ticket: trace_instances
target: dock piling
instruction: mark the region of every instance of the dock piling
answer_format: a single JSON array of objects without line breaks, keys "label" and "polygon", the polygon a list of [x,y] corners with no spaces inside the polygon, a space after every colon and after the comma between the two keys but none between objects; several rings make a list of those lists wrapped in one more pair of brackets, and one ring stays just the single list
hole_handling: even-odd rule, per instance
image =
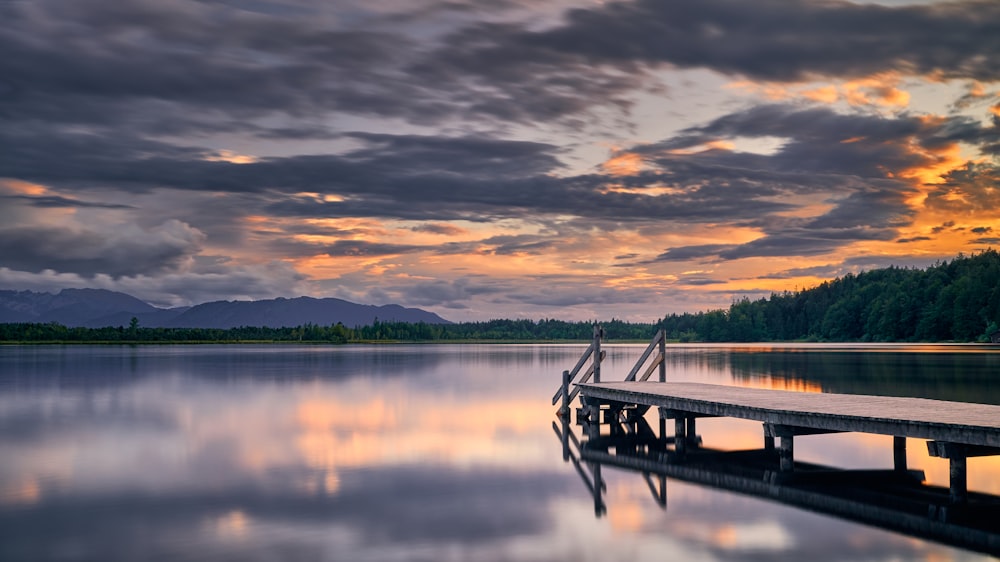
[{"label": "dock piling", "polygon": [[893,436],[893,448],[894,470],[897,472],[907,472],[906,444],[906,436]]}]

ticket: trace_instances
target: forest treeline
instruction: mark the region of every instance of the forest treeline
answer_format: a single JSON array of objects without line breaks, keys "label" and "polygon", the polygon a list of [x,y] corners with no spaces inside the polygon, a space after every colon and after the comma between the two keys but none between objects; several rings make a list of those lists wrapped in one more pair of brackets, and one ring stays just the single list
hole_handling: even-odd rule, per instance
[{"label": "forest treeline", "polygon": [[[697,313],[669,314],[657,323],[632,323],[616,320],[601,322],[608,340],[646,340],[662,327],[670,339],[683,342],[818,341],[912,342],[917,341],[986,341],[1000,326],[1000,254],[992,249],[969,256],[962,255],[924,270],[892,267],[848,275],[806,290],[773,294],[760,300],[740,299],[728,308]],[[71,328],[56,324],[0,324],[0,341],[15,342],[310,342],[339,343],[389,341],[536,341],[589,340],[593,334],[593,322],[569,322],[557,320],[495,320],[449,324],[382,322],[351,328],[338,323],[325,326],[309,324],[291,328],[244,327],[228,329],[177,328],[142,328],[134,319],[130,326],[95,328]]]},{"label": "forest treeline", "polygon": [[[542,341],[587,340],[593,338],[593,322],[573,322],[545,319],[539,321],[498,319],[486,321],[448,324],[408,323],[375,321],[372,325],[350,328],[339,323],[327,326],[308,324],[292,328],[244,327],[228,329],[177,328],[144,328],[133,322],[129,327],[69,328],[56,323],[32,324],[28,323],[0,324],[0,342],[113,342],[136,343],[203,342],[277,342],[342,343],[390,341]],[[651,338],[656,330],[656,325],[613,320],[601,323],[608,340],[639,340]]]},{"label": "forest treeline", "polygon": [[924,270],[892,267],[848,275],[807,290],[776,294],[754,301],[744,298],[725,309],[693,314],[669,314],[660,323],[670,338],[683,341],[738,342],[791,340],[889,342],[987,341],[1000,325],[1000,253],[991,249],[971,256],[960,255],[954,260],[939,263]]}]

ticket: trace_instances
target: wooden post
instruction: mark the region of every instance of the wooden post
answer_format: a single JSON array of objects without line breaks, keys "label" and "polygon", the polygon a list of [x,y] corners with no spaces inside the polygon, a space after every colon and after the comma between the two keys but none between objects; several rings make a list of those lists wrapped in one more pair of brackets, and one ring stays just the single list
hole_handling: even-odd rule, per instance
[{"label": "wooden post", "polygon": [[662,357],[662,360],[659,365],[659,382],[666,382],[666,353],[665,334],[665,330],[661,329],[660,331],[659,350]]},{"label": "wooden post", "polygon": [[594,372],[593,379],[595,383],[601,383],[601,341],[603,334],[603,330],[599,325],[595,325],[594,328],[593,340],[594,350]]},{"label": "wooden post", "polygon": [[957,451],[958,454],[954,454],[950,458],[950,485],[949,498],[952,503],[965,503],[968,497],[967,486],[967,458],[963,451]]},{"label": "wooden post", "polygon": [[893,448],[894,470],[897,472],[903,472],[907,471],[906,442],[906,436],[893,436]]},{"label": "wooden post", "polygon": [[570,373],[568,370],[564,370],[562,374],[562,406],[559,413],[568,419],[570,415],[570,400],[569,395],[570,377]]},{"label": "wooden post", "polygon": [[662,509],[666,509],[666,476],[662,474],[657,475],[659,486],[658,486],[653,482],[651,474],[647,472],[643,473],[643,477],[654,499]]},{"label": "wooden post", "polygon": [[693,450],[699,447],[698,446],[696,428],[696,416],[686,416],[686,439]]},{"label": "wooden post", "polygon": [[561,418],[561,427],[562,431],[560,435],[564,462],[568,462],[570,459],[570,433],[571,429],[569,421],[569,415],[567,411],[567,414]]},{"label": "wooden post", "polygon": [[768,422],[763,424],[764,434],[764,451],[773,451],[775,448],[775,439],[773,434],[773,430]]},{"label": "wooden post", "polygon": [[790,434],[780,436],[780,449],[779,451],[780,467],[781,472],[789,472],[793,471],[794,465],[794,459],[793,450],[794,446],[793,442],[794,436]]},{"label": "wooden post", "polygon": [[601,427],[600,429],[601,419],[600,421],[601,410],[600,403],[596,402],[588,406],[589,410],[589,423],[587,429],[588,439],[594,440],[599,438],[601,433]]},{"label": "wooden post", "polygon": [[613,436],[618,436],[623,435],[625,431],[620,419],[622,410],[622,406],[619,404],[612,403],[606,411],[606,420],[609,425],[610,433]]},{"label": "wooden post", "polygon": [[602,496],[603,488],[603,480],[601,474],[601,465],[597,463],[590,464],[593,477],[594,503],[595,516],[599,518],[606,513],[606,508],[604,504]]},{"label": "wooden post", "polygon": [[664,509],[666,509],[667,503],[667,488],[666,490],[667,482],[666,475],[661,474],[659,477],[660,492],[658,500],[658,504]]},{"label": "wooden post", "polygon": [[675,431],[675,449],[677,453],[683,455],[686,451],[686,418],[682,415],[678,414],[674,419]]}]

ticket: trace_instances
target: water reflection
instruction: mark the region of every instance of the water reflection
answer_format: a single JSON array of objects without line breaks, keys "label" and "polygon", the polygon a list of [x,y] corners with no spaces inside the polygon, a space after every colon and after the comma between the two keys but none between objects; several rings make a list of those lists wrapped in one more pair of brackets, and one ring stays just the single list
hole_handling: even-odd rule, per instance
[{"label": "water reflection", "polygon": [[[812,557],[842,558],[905,559],[932,554],[958,560],[966,553],[873,530],[759,504],[735,494],[670,481],[668,511],[650,501],[647,482],[605,470],[607,516],[595,520],[593,501],[553,442],[549,399],[562,371],[575,362],[583,346],[298,346],[0,347],[0,559],[7,560],[562,560],[709,560]],[[734,372],[722,349],[693,350],[669,372],[678,379],[735,384],[766,383],[768,374],[755,371],[750,380]],[[606,376],[627,372],[642,346],[609,346]],[[816,456],[862,458],[855,440],[843,447],[822,445]],[[700,427],[709,442],[718,434],[735,437],[742,429],[707,422]],[[796,454],[811,456],[807,438]],[[746,439],[760,440],[758,427]],[[790,372],[787,380],[808,380]]]},{"label": "water reflection", "polygon": [[[666,511],[668,504],[668,481],[676,480],[778,502],[993,555],[1000,554],[1000,496],[974,493],[965,504],[957,505],[950,500],[947,488],[925,485],[923,470],[846,470],[796,461],[794,473],[780,472],[777,450],[764,448],[723,451],[699,447],[700,438],[692,438],[685,449],[672,444],[673,438],[657,432],[641,416],[626,423],[612,422],[603,435],[597,427],[589,427],[590,437],[580,441],[566,416],[551,424],[562,446],[564,460],[572,464],[594,500],[595,514],[599,517],[609,512],[604,497],[609,490],[603,474],[610,468],[632,471],[645,483],[654,503]],[[744,543],[731,527],[723,536],[731,543]],[[633,507],[625,504],[625,520],[639,520]]]},{"label": "water reflection", "polygon": [[919,397],[955,401],[1000,404],[1000,385],[995,384],[1000,370],[1000,347],[983,345],[926,345],[861,344],[849,347],[829,344],[782,346],[760,344],[736,346],[671,346],[668,350],[668,372],[672,371],[683,380],[693,373],[691,380],[704,380],[714,374],[726,374],[718,382],[731,383],[724,378],[731,377],[736,384],[798,391]]}]

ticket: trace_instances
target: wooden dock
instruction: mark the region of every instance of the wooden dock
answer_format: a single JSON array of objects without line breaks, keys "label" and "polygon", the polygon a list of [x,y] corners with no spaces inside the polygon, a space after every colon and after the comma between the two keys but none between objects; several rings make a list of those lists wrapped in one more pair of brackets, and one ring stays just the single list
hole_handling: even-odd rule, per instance
[{"label": "wooden dock", "polygon": [[771,425],[844,432],[858,432],[919,438],[969,445],[1000,447],[1000,406],[935,400],[918,398],[797,392],[693,383],[621,382],[578,385],[583,396],[609,401],[658,407],[685,415],[700,417],[711,416],[728,417],[760,421]]},{"label": "wooden dock", "polygon": [[698,446],[695,419],[702,417],[726,417],[763,422],[764,449],[774,449],[774,438],[780,438],[779,458],[781,471],[794,470],[794,436],[842,432],[856,432],[894,436],[894,469],[906,471],[906,438],[927,439],[929,455],[950,459],[952,499],[957,503],[967,498],[966,458],[1000,454],[1000,406],[942,401],[917,398],[808,393],[692,383],[640,382],[609,382],[578,385],[583,403],[597,410],[582,409],[579,417],[592,421],[602,406],[614,414],[604,414],[605,420],[619,417],[618,412],[633,409],[643,412],[652,407],[658,408],[661,420],[674,419],[674,444],[679,449]]},{"label": "wooden dock", "polygon": [[[775,450],[775,438],[781,439],[777,454],[779,472],[794,472],[794,437],[839,432],[858,432],[893,436],[893,472],[906,473],[906,447],[908,438],[925,439],[930,456],[950,459],[950,500],[957,505],[967,502],[967,458],[1000,455],[1000,406],[913,398],[800,392],[666,381],[665,362],[665,338],[662,330],[653,339],[637,363],[621,382],[602,382],[600,364],[604,356],[599,345],[604,332],[596,326],[594,340],[572,371],[564,371],[562,384],[553,399],[553,405],[562,400],[560,415],[569,420],[571,401],[578,393],[583,407],[577,409],[577,422],[586,426],[591,440],[601,437],[601,423],[607,424],[612,435],[644,432],[664,443],[669,441],[679,455],[700,446],[695,420],[706,417],[725,417],[757,421],[763,423],[763,447],[766,452]],[[650,408],[658,408],[660,421],[659,436],[641,420]],[[674,420],[673,437],[667,437],[666,420]],[[658,370],[659,382],[646,382]],[[586,370],[582,369],[589,358],[593,364]],[[647,369],[641,369],[650,359]]]}]

